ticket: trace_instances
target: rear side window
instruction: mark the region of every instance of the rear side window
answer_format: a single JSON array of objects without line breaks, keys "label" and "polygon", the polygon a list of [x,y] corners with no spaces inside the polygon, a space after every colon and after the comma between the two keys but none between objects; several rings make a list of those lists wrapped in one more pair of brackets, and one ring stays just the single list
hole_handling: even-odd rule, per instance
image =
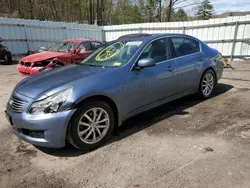
[{"label": "rear side window", "polygon": [[188,38],[182,37],[173,37],[175,38],[171,38],[173,46],[174,46],[175,53],[176,57],[179,57],[191,54],[200,52],[200,46],[198,41]]}]

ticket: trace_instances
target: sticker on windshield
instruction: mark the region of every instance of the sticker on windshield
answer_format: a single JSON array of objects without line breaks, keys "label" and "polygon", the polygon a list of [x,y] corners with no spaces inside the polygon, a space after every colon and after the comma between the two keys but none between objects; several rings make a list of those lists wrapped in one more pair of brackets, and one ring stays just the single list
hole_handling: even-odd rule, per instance
[{"label": "sticker on windshield", "polygon": [[140,41],[130,41],[125,44],[127,45],[132,45],[139,46],[144,42]]},{"label": "sticker on windshield", "polygon": [[113,66],[120,66],[122,64],[119,62],[114,62]]},{"label": "sticker on windshield", "polygon": [[116,56],[119,52],[124,46],[124,44],[122,42],[118,42],[109,46],[103,50],[97,55],[95,59],[97,60],[95,61],[106,61]]}]

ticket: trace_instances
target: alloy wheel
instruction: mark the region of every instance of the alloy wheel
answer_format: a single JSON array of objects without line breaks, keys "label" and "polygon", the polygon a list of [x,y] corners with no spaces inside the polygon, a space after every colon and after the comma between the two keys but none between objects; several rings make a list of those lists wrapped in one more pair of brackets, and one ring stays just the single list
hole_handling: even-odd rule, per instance
[{"label": "alloy wheel", "polygon": [[206,97],[210,95],[213,90],[214,84],[214,78],[212,74],[211,73],[207,73],[204,77],[202,81],[202,91],[204,96],[206,96]]},{"label": "alloy wheel", "polygon": [[100,108],[91,108],[82,115],[78,123],[78,127],[77,129],[78,135],[82,142],[86,143],[87,144],[94,144],[98,142],[104,138],[107,133],[109,129],[110,123],[110,118],[108,114],[104,109]]}]

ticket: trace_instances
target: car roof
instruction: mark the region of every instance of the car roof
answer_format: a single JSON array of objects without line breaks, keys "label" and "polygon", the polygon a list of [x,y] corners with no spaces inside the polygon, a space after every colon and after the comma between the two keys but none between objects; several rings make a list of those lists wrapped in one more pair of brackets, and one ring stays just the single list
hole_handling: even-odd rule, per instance
[{"label": "car roof", "polygon": [[130,34],[124,35],[119,37],[118,40],[127,38],[131,38],[142,37],[151,36],[151,34],[145,33],[132,33],[134,34]]},{"label": "car roof", "polygon": [[92,42],[90,41],[95,42],[102,42],[97,40],[91,39],[66,39],[62,41],[65,42],[74,42],[78,43],[83,42]]},{"label": "car roof", "polygon": [[138,35],[134,34],[121,36],[121,37],[116,40],[126,42],[131,41],[142,41],[144,42],[161,37],[167,36],[172,37],[170,36],[188,37],[195,38],[193,37],[185,34],[169,33],[161,33],[157,34],[143,34],[140,36],[138,36],[139,34]]}]

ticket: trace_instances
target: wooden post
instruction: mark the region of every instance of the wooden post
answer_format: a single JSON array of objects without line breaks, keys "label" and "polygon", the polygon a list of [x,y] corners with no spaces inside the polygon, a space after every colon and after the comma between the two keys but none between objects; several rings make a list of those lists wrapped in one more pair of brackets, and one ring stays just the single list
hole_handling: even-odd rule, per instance
[{"label": "wooden post", "polygon": [[239,23],[237,20],[235,23],[235,28],[233,42],[231,54],[230,61],[232,61],[234,57],[235,50],[236,44],[237,35],[238,33]]},{"label": "wooden post", "polygon": [[26,38],[27,46],[28,50],[30,50],[28,37],[27,32],[27,28],[25,24],[24,26],[25,38]]}]

